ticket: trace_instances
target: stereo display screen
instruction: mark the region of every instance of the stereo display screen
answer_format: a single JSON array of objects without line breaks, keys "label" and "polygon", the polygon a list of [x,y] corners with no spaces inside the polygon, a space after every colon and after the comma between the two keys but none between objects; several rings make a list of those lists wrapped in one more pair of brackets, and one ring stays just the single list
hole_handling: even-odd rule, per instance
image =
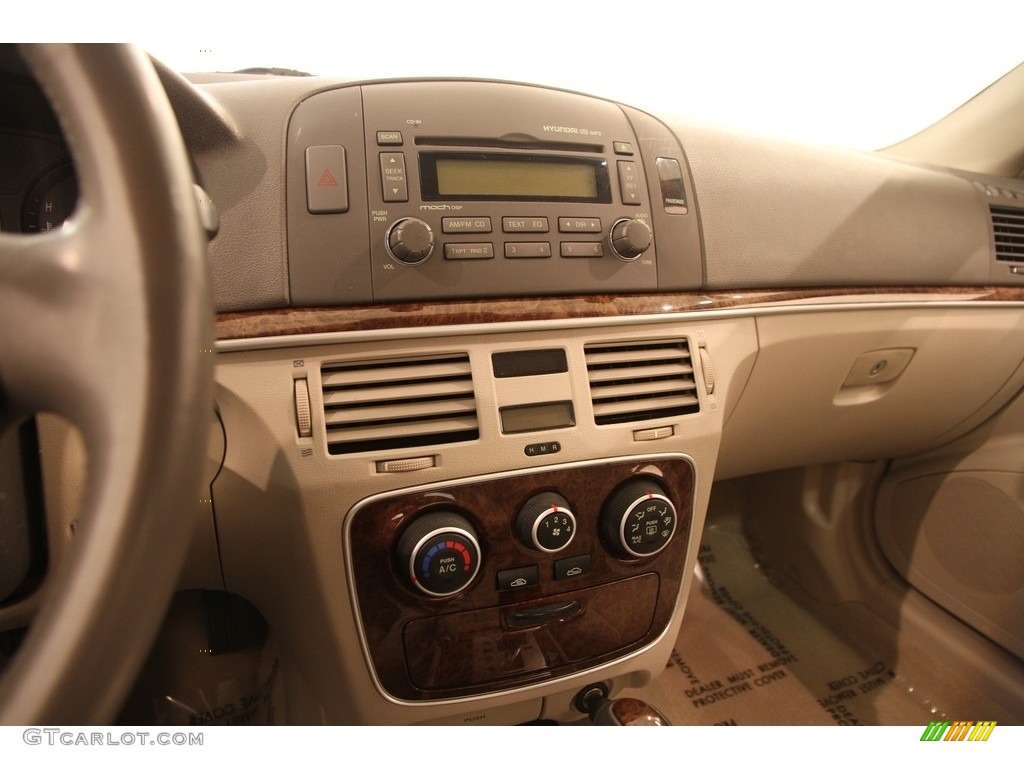
[{"label": "stereo display screen", "polygon": [[603,159],[473,153],[421,153],[420,158],[422,196],[424,200],[531,200],[546,201],[611,202],[607,164]]}]

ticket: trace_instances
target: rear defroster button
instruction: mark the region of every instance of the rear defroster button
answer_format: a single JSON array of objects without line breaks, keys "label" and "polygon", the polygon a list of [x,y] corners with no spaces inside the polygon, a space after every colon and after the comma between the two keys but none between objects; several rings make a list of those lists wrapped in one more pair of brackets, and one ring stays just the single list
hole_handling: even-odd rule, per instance
[{"label": "rear defroster button", "polygon": [[559,560],[554,563],[554,576],[555,580],[563,580],[578,577],[590,573],[591,569],[591,555],[585,554]]}]

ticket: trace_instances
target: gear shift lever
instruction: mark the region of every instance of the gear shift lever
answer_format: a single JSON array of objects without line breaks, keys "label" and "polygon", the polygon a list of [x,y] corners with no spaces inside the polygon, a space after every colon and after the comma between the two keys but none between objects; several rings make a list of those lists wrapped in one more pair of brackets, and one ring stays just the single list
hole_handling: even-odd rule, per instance
[{"label": "gear shift lever", "polygon": [[600,683],[584,689],[577,695],[575,702],[578,709],[587,713],[591,721],[596,725],[633,726],[657,726],[670,725],[668,719],[658,710],[642,700],[630,698],[609,699],[607,687]]}]

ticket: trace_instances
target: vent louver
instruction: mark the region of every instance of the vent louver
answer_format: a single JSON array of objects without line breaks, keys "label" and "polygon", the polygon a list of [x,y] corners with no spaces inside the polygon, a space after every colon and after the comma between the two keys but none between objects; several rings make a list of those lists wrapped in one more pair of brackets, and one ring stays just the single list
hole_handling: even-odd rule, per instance
[{"label": "vent louver", "polygon": [[990,207],[992,219],[996,257],[997,261],[1020,263],[1024,261],[1024,209],[995,206]]},{"label": "vent louver", "polygon": [[596,424],[602,425],[655,419],[700,412],[697,389],[688,341],[679,340],[631,342],[585,345],[585,355]]},{"label": "vent louver", "polygon": [[474,391],[469,359],[467,354],[444,354],[426,357],[355,361],[323,364],[321,370],[328,449],[330,454],[344,454],[455,443],[477,439],[479,432]]}]

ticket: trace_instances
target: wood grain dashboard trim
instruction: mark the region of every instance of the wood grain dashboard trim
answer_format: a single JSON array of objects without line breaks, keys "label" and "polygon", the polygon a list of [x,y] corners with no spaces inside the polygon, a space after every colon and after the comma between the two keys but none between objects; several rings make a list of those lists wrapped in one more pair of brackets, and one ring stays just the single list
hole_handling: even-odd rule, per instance
[{"label": "wood grain dashboard trim", "polygon": [[892,287],[708,292],[652,294],[560,296],[320,308],[290,308],[219,314],[216,323],[217,340],[223,341],[313,334],[539,321],[666,316],[731,309],[751,309],[791,305],[854,306],[859,303],[922,301],[997,303],[1024,302],[1024,287]]}]

